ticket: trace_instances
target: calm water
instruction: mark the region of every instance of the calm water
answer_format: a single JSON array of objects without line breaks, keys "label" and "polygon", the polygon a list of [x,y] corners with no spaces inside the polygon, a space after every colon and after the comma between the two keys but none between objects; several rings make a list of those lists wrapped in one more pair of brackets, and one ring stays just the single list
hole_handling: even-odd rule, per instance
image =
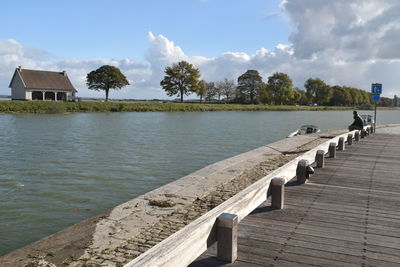
[{"label": "calm water", "polygon": [[[345,128],[352,122],[352,111],[323,111],[319,112],[224,112],[202,113],[108,113],[53,115],[0,115],[0,255],[29,243],[105,210],[197,170],[209,164],[283,138],[302,124],[316,124],[323,130]],[[380,111],[378,115],[379,123],[400,123],[400,111]]]}]

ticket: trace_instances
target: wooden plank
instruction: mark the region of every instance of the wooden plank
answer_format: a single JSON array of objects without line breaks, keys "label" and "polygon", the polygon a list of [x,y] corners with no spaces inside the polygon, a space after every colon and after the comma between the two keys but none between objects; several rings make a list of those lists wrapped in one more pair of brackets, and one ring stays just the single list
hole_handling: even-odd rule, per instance
[{"label": "wooden plank", "polygon": [[[345,160],[329,159],[326,169],[317,170],[317,175],[311,179],[318,184],[308,184],[300,186],[286,186],[286,206],[284,210],[274,210],[268,209],[268,202],[264,203],[239,224],[239,261],[243,258],[255,262],[268,258],[275,258],[275,266],[291,266],[299,264],[332,266],[351,265],[395,266],[400,264],[400,229],[399,220],[400,194],[391,189],[400,187],[400,181],[397,173],[391,173],[398,167],[393,168],[389,171],[380,169],[391,168],[393,157],[378,158],[383,153],[388,145],[383,141],[374,139],[366,150],[363,146],[352,146],[343,153]],[[377,157],[371,159],[364,157],[368,149],[373,151]],[[389,141],[394,141],[400,143],[400,137],[395,139],[391,137]],[[358,161],[358,156],[365,159],[361,165]],[[396,157],[397,165],[400,166],[400,157]],[[355,160],[355,163],[348,163],[348,160]],[[332,166],[329,161],[336,161]],[[269,249],[259,249],[266,246]],[[394,149],[391,153],[398,153]],[[332,186],[335,182],[339,185]],[[340,166],[346,166],[339,170]],[[321,179],[321,175],[326,176]]]}]

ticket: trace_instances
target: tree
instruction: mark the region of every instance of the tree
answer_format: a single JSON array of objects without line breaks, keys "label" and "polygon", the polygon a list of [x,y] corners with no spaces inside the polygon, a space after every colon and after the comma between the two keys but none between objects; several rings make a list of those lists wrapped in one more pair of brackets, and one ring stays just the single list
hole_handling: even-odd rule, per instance
[{"label": "tree", "polygon": [[215,83],[213,82],[210,82],[206,83],[206,95],[205,97],[207,101],[211,102],[213,98],[217,95],[216,86],[215,88]]},{"label": "tree", "polygon": [[351,88],[350,86],[349,91],[352,98],[352,103],[353,105],[357,105],[362,103],[363,99],[361,92],[356,88]]},{"label": "tree", "polygon": [[297,98],[298,96],[297,104],[302,105],[307,105],[309,102],[309,100],[305,91],[303,90],[298,89],[300,88],[295,88],[295,90],[294,90],[297,94],[298,95]]},{"label": "tree", "polygon": [[381,97],[379,102],[378,103],[379,106],[388,107],[392,106],[393,104],[393,100],[387,97]]},{"label": "tree", "polygon": [[198,85],[197,95],[200,96],[200,103],[201,103],[204,96],[206,95],[207,91],[207,85],[205,81],[203,80],[201,80]]},{"label": "tree", "polygon": [[344,102],[343,105],[350,105],[352,102],[352,97],[350,92],[350,88],[348,87],[343,86],[342,88],[341,86],[341,89],[343,94],[344,100],[343,98]]},{"label": "tree", "polygon": [[267,85],[268,84],[263,83],[261,86],[259,93],[259,101],[264,104],[272,104],[272,100],[271,93]]},{"label": "tree", "polygon": [[120,89],[130,84],[123,73],[116,67],[108,65],[104,65],[99,68],[87,74],[86,81],[89,89],[94,90],[104,90],[106,95],[106,101],[108,101],[109,89]]},{"label": "tree", "polygon": [[361,93],[363,98],[362,103],[366,104],[370,104],[371,103],[371,99],[366,91],[362,90],[360,90]]},{"label": "tree", "polygon": [[343,88],[339,86],[336,85],[332,87],[333,93],[331,98],[329,104],[333,106],[342,106],[346,104],[345,102],[346,102],[345,96],[343,90]]},{"label": "tree", "polygon": [[257,70],[247,70],[245,73],[238,77],[238,90],[240,93],[240,98],[244,99],[244,101],[250,100],[250,103],[254,103],[256,98],[258,97],[262,84],[263,84],[262,79]]},{"label": "tree", "polygon": [[191,64],[185,61],[181,61],[170,66],[166,67],[164,79],[159,83],[166,92],[168,96],[172,96],[178,94],[181,99],[181,104],[183,101],[183,96],[188,95],[192,93],[197,92],[200,75],[200,71]]},{"label": "tree", "polygon": [[270,92],[273,103],[282,105],[283,104],[288,104],[291,100],[293,94],[292,81],[288,75],[284,73],[280,73],[279,72],[272,74],[268,79],[267,85]]},{"label": "tree", "polygon": [[218,102],[220,102],[221,95],[223,94],[222,89],[219,85],[218,87],[218,83],[214,88],[215,92],[216,97],[217,95]]},{"label": "tree", "polygon": [[233,80],[228,80],[226,77],[225,79],[217,84],[217,88],[219,88],[219,91],[225,96],[226,102],[229,102],[230,98],[234,95],[236,88]]},{"label": "tree", "polygon": [[394,95],[393,102],[393,106],[395,107],[399,107],[400,105],[399,97],[396,95]]},{"label": "tree", "polygon": [[331,97],[333,92],[331,87],[325,83],[325,82],[318,78],[314,79],[311,78],[306,81],[305,85],[304,85],[307,91],[307,95],[311,100],[320,105],[322,105],[328,103]]}]

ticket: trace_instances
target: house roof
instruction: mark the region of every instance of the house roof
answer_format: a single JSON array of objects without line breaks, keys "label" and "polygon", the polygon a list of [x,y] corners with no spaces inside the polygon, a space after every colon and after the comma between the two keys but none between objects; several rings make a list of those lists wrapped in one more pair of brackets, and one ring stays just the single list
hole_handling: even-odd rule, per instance
[{"label": "house roof", "polygon": [[[65,72],[57,72],[49,71],[33,70],[23,69],[17,68],[12,80],[18,72],[26,88],[33,89],[42,89],[59,90],[76,91]],[[10,87],[12,83],[11,80]]]}]

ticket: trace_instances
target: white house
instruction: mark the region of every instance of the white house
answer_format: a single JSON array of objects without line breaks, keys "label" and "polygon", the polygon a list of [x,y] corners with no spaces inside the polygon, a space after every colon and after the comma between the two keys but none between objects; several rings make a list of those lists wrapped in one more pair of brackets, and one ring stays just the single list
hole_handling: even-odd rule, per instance
[{"label": "white house", "polygon": [[71,101],[75,100],[75,94],[77,91],[71,83],[65,71],[61,72],[45,71],[23,69],[19,66],[15,71],[10,83],[9,88],[11,88],[11,96],[12,100],[44,100],[67,101]]}]

